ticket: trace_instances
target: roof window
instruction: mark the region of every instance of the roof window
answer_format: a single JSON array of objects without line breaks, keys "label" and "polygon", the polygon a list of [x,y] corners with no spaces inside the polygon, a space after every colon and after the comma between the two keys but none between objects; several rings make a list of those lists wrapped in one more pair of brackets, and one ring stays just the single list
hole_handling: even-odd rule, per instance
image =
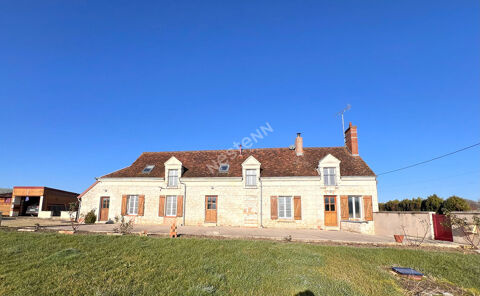
[{"label": "roof window", "polygon": [[219,172],[223,173],[227,173],[229,169],[229,164],[221,164],[219,167]]},{"label": "roof window", "polygon": [[148,165],[143,169],[142,173],[145,174],[147,174],[151,172],[155,166],[156,165]]}]

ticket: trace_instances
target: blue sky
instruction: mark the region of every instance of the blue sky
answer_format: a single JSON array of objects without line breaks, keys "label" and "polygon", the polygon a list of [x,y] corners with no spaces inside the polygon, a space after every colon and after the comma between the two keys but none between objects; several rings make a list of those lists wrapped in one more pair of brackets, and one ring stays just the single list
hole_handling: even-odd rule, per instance
[{"label": "blue sky", "polygon": [[[129,165],[144,151],[225,149],[268,121],[275,131],[253,147],[285,147],[294,143],[295,132],[303,132],[305,146],[342,146],[341,121],[335,114],[349,103],[353,106],[345,118],[358,126],[360,154],[377,174],[450,152],[480,141],[480,1],[123,1],[3,1],[0,5],[0,101],[2,122],[0,126],[0,187],[19,185],[42,185],[81,192],[99,176]],[[407,170],[378,177],[379,201],[436,194],[446,197],[454,194],[475,200],[480,198],[480,148],[476,147],[453,156]]]}]

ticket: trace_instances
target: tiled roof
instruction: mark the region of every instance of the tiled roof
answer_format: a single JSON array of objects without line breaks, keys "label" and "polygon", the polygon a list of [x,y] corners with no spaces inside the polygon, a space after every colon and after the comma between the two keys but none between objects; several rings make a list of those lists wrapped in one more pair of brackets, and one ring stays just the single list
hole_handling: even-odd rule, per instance
[{"label": "tiled roof", "polygon": [[[316,169],[320,160],[329,154],[340,160],[340,170],[342,176],[376,176],[370,168],[359,156],[352,156],[345,147],[319,147],[317,148],[304,148],[304,156],[297,156],[295,151],[287,148],[275,148],[253,149],[244,150],[240,156],[238,150],[183,151],[175,152],[148,152],[142,153],[138,159],[130,166],[106,175],[101,178],[118,177],[165,177],[165,172],[164,163],[173,156],[177,158],[182,163],[184,170],[182,177],[242,177],[242,163],[251,155],[255,157],[261,164],[261,177],[288,176],[318,176]],[[222,159],[223,154],[226,160],[221,163],[228,163],[230,166],[228,173],[221,173],[216,169],[210,169],[218,164],[218,159]],[[143,174],[142,171],[147,165],[156,165],[149,174]]]}]

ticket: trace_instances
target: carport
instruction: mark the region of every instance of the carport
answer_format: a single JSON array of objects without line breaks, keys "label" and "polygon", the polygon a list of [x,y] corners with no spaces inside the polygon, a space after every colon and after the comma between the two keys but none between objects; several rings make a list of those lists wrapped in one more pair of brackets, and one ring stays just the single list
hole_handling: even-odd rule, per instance
[{"label": "carport", "polygon": [[45,217],[54,216],[60,216],[60,211],[68,211],[70,203],[74,203],[77,201],[78,193],[71,192],[47,187],[29,186],[14,186],[12,194],[12,203],[13,205],[10,216],[41,216]]}]

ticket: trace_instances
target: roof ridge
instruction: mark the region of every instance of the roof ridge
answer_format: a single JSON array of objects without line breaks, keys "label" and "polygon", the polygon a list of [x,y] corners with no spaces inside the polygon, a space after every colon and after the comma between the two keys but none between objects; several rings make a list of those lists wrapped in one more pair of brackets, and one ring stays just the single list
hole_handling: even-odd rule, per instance
[{"label": "roof ridge", "polygon": [[[232,150],[236,150],[237,149],[228,148],[230,149],[226,149],[198,150],[188,150],[166,151],[150,151],[142,152],[140,156],[144,154],[168,153],[172,153],[191,152],[215,152]],[[243,151],[260,150],[290,150],[290,148],[288,147],[268,147],[266,148],[244,148]],[[346,148],[343,146],[325,146],[323,147],[304,147],[304,149],[323,149],[342,148]]]}]

